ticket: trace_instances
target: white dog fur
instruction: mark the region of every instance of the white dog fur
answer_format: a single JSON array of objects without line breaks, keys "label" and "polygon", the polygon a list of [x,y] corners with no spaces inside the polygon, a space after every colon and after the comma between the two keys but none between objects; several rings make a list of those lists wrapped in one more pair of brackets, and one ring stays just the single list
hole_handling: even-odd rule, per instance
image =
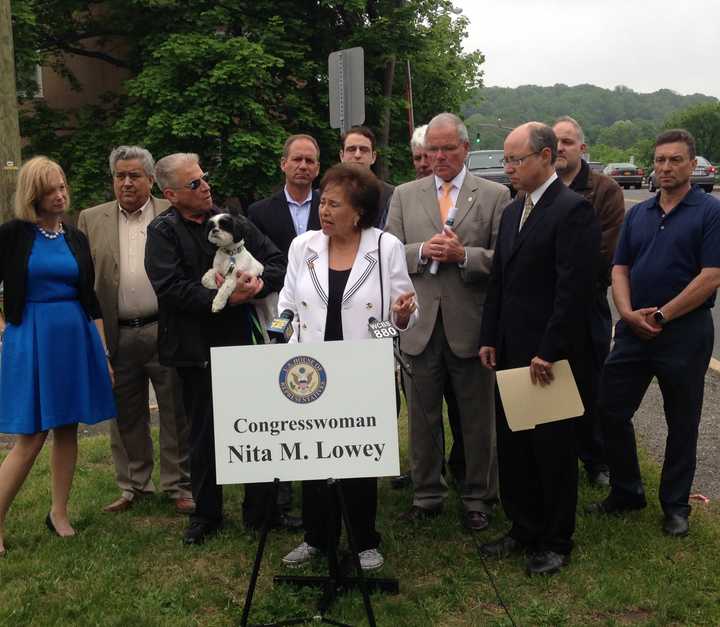
[{"label": "white dog fur", "polygon": [[[218,289],[212,304],[212,312],[216,313],[224,308],[230,296],[237,286],[237,276],[238,272],[248,273],[254,276],[261,276],[265,267],[245,248],[242,236],[242,225],[240,220],[228,214],[218,214],[208,220],[208,240],[218,247],[214,258],[213,265],[203,276],[201,281],[203,286],[210,290]],[[265,298],[252,300],[263,330],[269,324],[274,312],[271,301],[278,295],[271,295]],[[221,274],[225,279],[220,288],[216,288],[215,277],[216,273]]]}]

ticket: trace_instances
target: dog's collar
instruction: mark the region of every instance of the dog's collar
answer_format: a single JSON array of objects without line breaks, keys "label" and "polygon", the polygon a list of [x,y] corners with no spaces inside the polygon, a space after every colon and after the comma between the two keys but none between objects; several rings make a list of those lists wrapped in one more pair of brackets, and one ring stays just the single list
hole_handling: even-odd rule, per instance
[{"label": "dog's collar", "polygon": [[235,247],[231,248],[226,248],[224,249],[226,253],[230,256],[233,256],[240,253],[244,248],[244,242],[236,245]]}]

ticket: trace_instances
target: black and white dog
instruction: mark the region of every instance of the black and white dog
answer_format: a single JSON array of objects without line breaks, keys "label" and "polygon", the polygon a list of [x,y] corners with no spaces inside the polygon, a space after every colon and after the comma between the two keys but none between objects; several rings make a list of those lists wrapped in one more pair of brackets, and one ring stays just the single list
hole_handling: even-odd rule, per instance
[{"label": "black and white dog", "polygon": [[[264,266],[244,247],[244,219],[224,213],[213,216],[208,220],[207,229],[207,239],[218,247],[214,258],[213,265],[203,276],[201,281],[203,286],[210,290],[219,289],[212,303],[212,312],[216,313],[224,308],[230,296],[237,286],[237,273],[242,272],[257,276],[263,275]],[[272,317],[272,311],[265,312],[266,304],[264,299],[252,300],[262,324],[267,321],[263,319]],[[224,282],[218,289],[215,282],[215,273],[221,274],[224,278]]]}]

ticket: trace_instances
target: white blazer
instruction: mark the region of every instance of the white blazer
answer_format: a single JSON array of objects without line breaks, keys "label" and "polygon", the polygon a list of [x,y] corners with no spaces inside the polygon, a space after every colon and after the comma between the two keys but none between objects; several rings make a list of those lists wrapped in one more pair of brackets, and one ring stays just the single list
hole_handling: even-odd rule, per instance
[{"label": "white blazer", "polygon": [[[363,230],[359,247],[344,292],[341,310],[343,336],[345,340],[370,338],[368,319],[373,316],[379,320],[389,320],[391,315],[391,306],[402,293],[415,292],[407,270],[404,245],[391,233],[384,233],[380,244],[381,264],[378,263],[378,239],[382,232],[374,227]],[[288,264],[284,285],[279,295],[278,312],[290,310],[294,313],[292,342],[323,342],[324,338],[328,304],[329,238],[321,231],[309,231],[293,239],[288,254]],[[382,265],[382,279],[384,311],[380,311],[381,305],[379,265]],[[407,328],[413,327],[418,317],[417,308],[410,318]]]}]

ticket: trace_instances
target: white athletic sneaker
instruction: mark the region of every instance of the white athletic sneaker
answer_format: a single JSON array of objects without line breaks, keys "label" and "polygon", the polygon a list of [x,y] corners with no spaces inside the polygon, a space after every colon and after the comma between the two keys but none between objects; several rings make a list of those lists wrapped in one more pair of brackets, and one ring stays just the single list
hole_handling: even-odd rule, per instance
[{"label": "white athletic sneaker", "polygon": [[282,563],[290,567],[299,567],[310,561],[320,553],[319,549],[303,542],[282,558]]},{"label": "white athletic sneaker", "polygon": [[380,569],[384,563],[384,559],[382,555],[376,548],[372,549],[368,549],[363,551],[358,554],[362,570],[366,571]]}]

